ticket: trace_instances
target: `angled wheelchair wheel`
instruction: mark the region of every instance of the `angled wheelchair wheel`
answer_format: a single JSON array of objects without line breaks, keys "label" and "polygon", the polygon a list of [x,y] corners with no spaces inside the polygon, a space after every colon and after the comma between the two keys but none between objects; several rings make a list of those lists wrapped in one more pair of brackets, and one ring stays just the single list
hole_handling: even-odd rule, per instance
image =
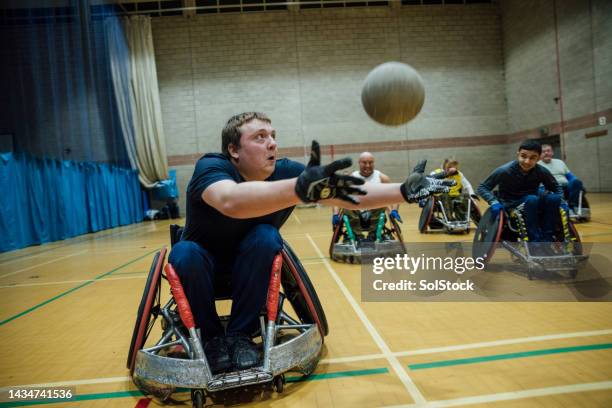
[{"label": "angled wheelchair wheel", "polygon": [[505,221],[505,213],[501,212],[497,218],[494,218],[491,213],[490,209],[488,209],[482,217],[475,232],[472,250],[473,259],[482,258],[485,264],[490,261],[501,238]]},{"label": "angled wheelchair wheel", "polygon": [[135,362],[136,354],[144,345],[156,319],[160,311],[161,278],[162,274],[162,269],[167,251],[164,246],[160,251],[156,253],[152,262],[147,279],[137,314],[136,321],[130,345],[127,362],[127,367],[130,371],[130,375],[133,374]]},{"label": "angled wheelchair wheel", "polygon": [[477,204],[476,200],[470,198],[471,202],[471,210],[470,217],[474,224],[478,225],[482,217],[482,214]]},{"label": "angled wheelchair wheel", "polygon": [[338,216],[339,214],[340,221],[334,228],[334,229],[329,249],[329,255],[330,259],[333,259],[333,249],[335,244],[339,241],[341,234],[343,226],[343,223],[342,218],[344,213],[343,210],[340,210]]},{"label": "angled wheelchair wheel", "polygon": [[171,226],[170,224],[170,237],[171,247],[174,247],[175,244],[181,240],[182,234],[184,227],[180,226],[176,224],[172,224]]},{"label": "angled wheelchair wheel", "polygon": [[389,217],[392,227],[392,232],[393,234],[396,238],[402,245],[403,247],[404,242],[402,233],[399,224],[395,218],[391,217]]},{"label": "angled wheelchair wheel", "polygon": [[290,246],[285,242],[282,251],[283,261],[281,281],[284,293],[299,318],[303,323],[312,324],[317,324],[323,336],[328,335],[329,329],[325,314],[315,290],[304,268]]},{"label": "angled wheelchair wheel", "polygon": [[580,236],[573,222],[569,221],[567,225],[569,234],[569,240],[566,240],[566,238],[562,228],[558,230],[555,237],[558,243],[570,243],[567,241],[572,241],[572,245],[568,248],[568,252],[571,252],[571,255],[583,255],[583,250]]},{"label": "angled wheelchair wheel", "polygon": [[431,195],[427,200],[425,205],[422,210],[419,220],[419,225],[418,225],[420,233],[426,233],[429,225],[432,219],[436,199]]}]

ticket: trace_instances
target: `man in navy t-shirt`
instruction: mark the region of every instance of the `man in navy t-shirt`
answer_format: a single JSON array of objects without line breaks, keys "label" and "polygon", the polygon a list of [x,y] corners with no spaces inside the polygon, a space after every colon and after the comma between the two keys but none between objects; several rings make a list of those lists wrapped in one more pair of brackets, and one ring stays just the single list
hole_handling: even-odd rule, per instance
[{"label": "man in navy t-shirt", "polygon": [[[420,163],[404,183],[368,184],[360,179],[335,173],[352,165],[349,158],[335,161],[325,166],[320,166],[320,153],[315,141],[308,167],[287,159],[277,159],[276,133],[269,118],[262,113],[248,112],[230,117],[222,132],[222,154],[206,154],[199,160],[187,189],[186,225],[181,240],[172,249],[169,260],[180,277],[193,313],[196,325],[200,329],[205,344],[204,349],[213,374],[233,368],[239,370],[258,365],[259,353],[249,337],[258,328],[258,316],[265,303],[273,257],[283,248],[279,229],[299,202],[320,202],[352,209],[381,207],[403,201],[414,202],[430,194],[448,190],[446,183],[423,176],[425,162]],[[216,311],[215,304],[214,281],[222,274],[231,275],[232,305],[231,316],[225,333]]]}]

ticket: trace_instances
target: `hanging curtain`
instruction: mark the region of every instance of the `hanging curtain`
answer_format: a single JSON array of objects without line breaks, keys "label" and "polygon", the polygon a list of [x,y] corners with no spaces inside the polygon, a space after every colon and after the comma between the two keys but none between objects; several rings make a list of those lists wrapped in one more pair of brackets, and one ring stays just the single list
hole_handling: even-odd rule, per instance
[{"label": "hanging curtain", "polygon": [[139,179],[143,186],[150,188],[157,182],[168,178],[165,138],[163,128],[151,27],[151,20],[149,16],[134,16],[127,18],[123,18],[120,23],[114,18],[108,19],[105,24],[114,94],[126,148],[132,167],[139,169]]},{"label": "hanging curtain", "polygon": [[0,252],[22,248],[31,245],[60,240],[87,233],[142,221],[144,216],[141,191],[136,171],[103,163],[63,161],[36,158],[24,153],[6,153],[0,155],[0,198]]}]

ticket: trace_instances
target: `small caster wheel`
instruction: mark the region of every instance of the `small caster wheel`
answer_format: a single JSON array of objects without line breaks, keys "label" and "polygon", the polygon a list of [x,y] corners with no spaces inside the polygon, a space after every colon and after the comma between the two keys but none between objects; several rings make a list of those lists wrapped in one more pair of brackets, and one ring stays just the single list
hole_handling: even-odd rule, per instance
[{"label": "small caster wheel", "polygon": [[203,408],[205,399],[204,395],[203,390],[200,389],[196,389],[191,391],[192,404],[193,408]]},{"label": "small caster wheel", "polygon": [[284,375],[278,375],[280,376],[276,376],[273,380],[273,384],[276,392],[280,394],[281,393],[282,393],[284,389],[285,379]]}]

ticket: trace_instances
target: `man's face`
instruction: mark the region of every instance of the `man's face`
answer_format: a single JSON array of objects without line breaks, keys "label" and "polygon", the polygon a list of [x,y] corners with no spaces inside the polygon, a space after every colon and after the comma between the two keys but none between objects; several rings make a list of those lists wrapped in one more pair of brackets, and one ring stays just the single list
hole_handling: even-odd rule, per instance
[{"label": "man's face", "polygon": [[551,146],[543,146],[542,149],[542,153],[541,158],[545,163],[549,163],[553,157],[555,155]]},{"label": "man's face", "polygon": [[359,160],[359,165],[360,171],[359,169],[360,174],[364,177],[368,177],[373,173],[374,169],[374,158],[370,156],[365,156],[367,157],[361,157]]},{"label": "man's face", "polygon": [[231,144],[230,152],[241,175],[248,181],[258,180],[261,181],[267,179],[273,172],[275,167],[277,148],[275,129],[268,123],[258,119],[254,119],[240,126],[241,136],[239,149]]},{"label": "man's face", "polygon": [[517,157],[519,164],[520,168],[525,172],[529,171],[535,167],[540,157],[537,151],[534,151],[522,149],[518,151]]}]

